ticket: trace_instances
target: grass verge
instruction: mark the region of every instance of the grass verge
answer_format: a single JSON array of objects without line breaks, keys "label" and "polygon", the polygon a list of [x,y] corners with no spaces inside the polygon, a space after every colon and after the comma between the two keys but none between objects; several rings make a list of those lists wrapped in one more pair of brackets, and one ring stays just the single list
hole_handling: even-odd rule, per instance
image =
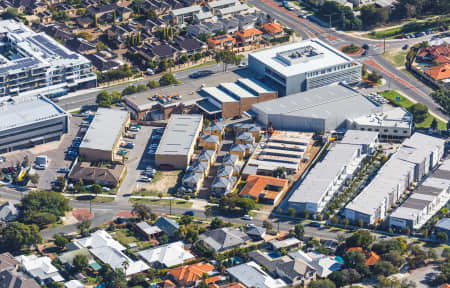
[{"label": "grass verge", "polygon": [[185,68],[180,70],[175,71],[173,72],[178,72],[191,70],[196,68],[205,67],[203,66],[208,66],[216,64],[216,61],[215,60],[211,60],[201,64]]},{"label": "grass verge", "polygon": [[[387,90],[389,91],[380,92],[380,94],[388,100],[395,106],[399,106],[408,109],[411,105],[415,104],[413,102],[408,99],[397,92],[392,90]],[[434,117],[429,113],[428,113],[427,117],[424,121],[420,123],[416,123],[415,126],[418,128],[422,128],[426,129],[430,128],[433,119],[436,119],[438,123],[438,129],[443,130],[447,129],[446,128],[446,123],[445,123],[439,119]],[[399,99],[399,101],[396,100]]]},{"label": "grass verge", "polygon": [[388,50],[383,56],[384,58],[396,67],[404,67],[405,60],[407,53],[407,51],[399,50]]},{"label": "grass verge", "polygon": [[[133,198],[129,200],[132,204],[139,203],[152,205],[157,206],[170,206],[170,200],[168,199],[143,199]],[[191,208],[192,206],[192,202],[181,200],[172,200],[171,206],[172,205],[173,206],[187,208]]]}]

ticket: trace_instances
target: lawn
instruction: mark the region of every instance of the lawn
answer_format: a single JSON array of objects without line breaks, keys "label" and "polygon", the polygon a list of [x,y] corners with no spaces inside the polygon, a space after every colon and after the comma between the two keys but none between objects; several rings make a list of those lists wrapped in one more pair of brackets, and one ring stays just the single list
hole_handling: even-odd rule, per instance
[{"label": "lawn", "polygon": [[396,67],[403,67],[404,65],[405,59],[408,52],[403,50],[397,49],[392,50],[386,51],[386,53],[382,56]]},{"label": "lawn", "polygon": [[[147,204],[151,205],[160,206],[165,206],[169,207],[170,205],[170,200],[168,199],[139,199],[134,198],[130,199],[131,204],[138,203]],[[172,206],[187,208],[193,207],[192,206],[192,202],[181,200],[172,200]]]},{"label": "lawn", "polygon": [[[379,93],[393,104],[393,105],[402,107],[408,109],[411,105],[415,104],[414,103],[397,92],[392,90],[388,90],[388,91],[381,92]],[[434,118],[429,112],[427,117],[424,121],[420,123],[416,123],[415,126],[418,128],[422,128],[429,129]],[[438,123],[438,129],[443,130],[447,129],[446,128],[446,123],[437,118],[436,119]],[[398,97],[400,101],[397,101],[397,97]]]},{"label": "lawn", "polygon": [[134,243],[138,242],[138,239],[135,237],[134,232],[129,229],[118,229],[114,234],[113,238],[118,241],[123,245],[124,245],[128,246],[130,243]]},{"label": "lawn", "polygon": [[179,70],[175,71],[178,72],[190,70],[197,68],[208,66],[216,64],[216,61],[214,60],[210,61],[208,61],[204,63],[197,65],[189,67]]}]

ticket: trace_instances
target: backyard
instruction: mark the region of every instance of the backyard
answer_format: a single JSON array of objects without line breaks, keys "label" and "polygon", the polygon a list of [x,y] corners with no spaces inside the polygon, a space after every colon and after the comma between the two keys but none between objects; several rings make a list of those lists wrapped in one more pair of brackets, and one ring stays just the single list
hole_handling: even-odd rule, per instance
[{"label": "backyard", "polygon": [[[381,95],[391,102],[394,106],[399,106],[404,108],[407,109],[414,104],[413,102],[408,99],[397,92],[392,90],[387,90],[389,91],[379,92],[380,96]],[[446,128],[446,123],[428,113],[427,117],[424,121],[420,123],[416,123],[415,126],[418,128],[422,128],[426,129],[430,128],[433,119],[436,119],[438,123],[438,129],[443,130],[447,129]]]}]

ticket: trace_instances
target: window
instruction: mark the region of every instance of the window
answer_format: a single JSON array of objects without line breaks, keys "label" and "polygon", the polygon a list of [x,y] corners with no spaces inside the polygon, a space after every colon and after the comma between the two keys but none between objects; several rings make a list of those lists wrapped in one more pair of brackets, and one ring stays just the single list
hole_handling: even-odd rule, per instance
[{"label": "window", "polygon": [[399,131],[397,130],[393,130],[394,133],[397,133]]},{"label": "window", "polygon": [[365,128],[361,128],[361,131],[365,131]]},{"label": "window", "polygon": [[408,131],[404,130],[403,133],[406,134],[407,134]]},{"label": "window", "polygon": [[368,128],[368,131],[372,131],[372,128]]},{"label": "window", "polygon": [[385,129],[382,131],[387,132],[388,132],[388,129]]}]

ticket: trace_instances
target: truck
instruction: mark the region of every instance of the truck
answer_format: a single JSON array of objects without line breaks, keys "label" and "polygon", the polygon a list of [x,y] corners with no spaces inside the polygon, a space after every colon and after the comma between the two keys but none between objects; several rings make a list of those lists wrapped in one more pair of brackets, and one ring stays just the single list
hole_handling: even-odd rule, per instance
[{"label": "truck", "polygon": [[41,156],[37,156],[35,160],[36,168],[41,170],[45,170],[47,168],[48,160],[48,159],[46,155],[39,155]]}]

